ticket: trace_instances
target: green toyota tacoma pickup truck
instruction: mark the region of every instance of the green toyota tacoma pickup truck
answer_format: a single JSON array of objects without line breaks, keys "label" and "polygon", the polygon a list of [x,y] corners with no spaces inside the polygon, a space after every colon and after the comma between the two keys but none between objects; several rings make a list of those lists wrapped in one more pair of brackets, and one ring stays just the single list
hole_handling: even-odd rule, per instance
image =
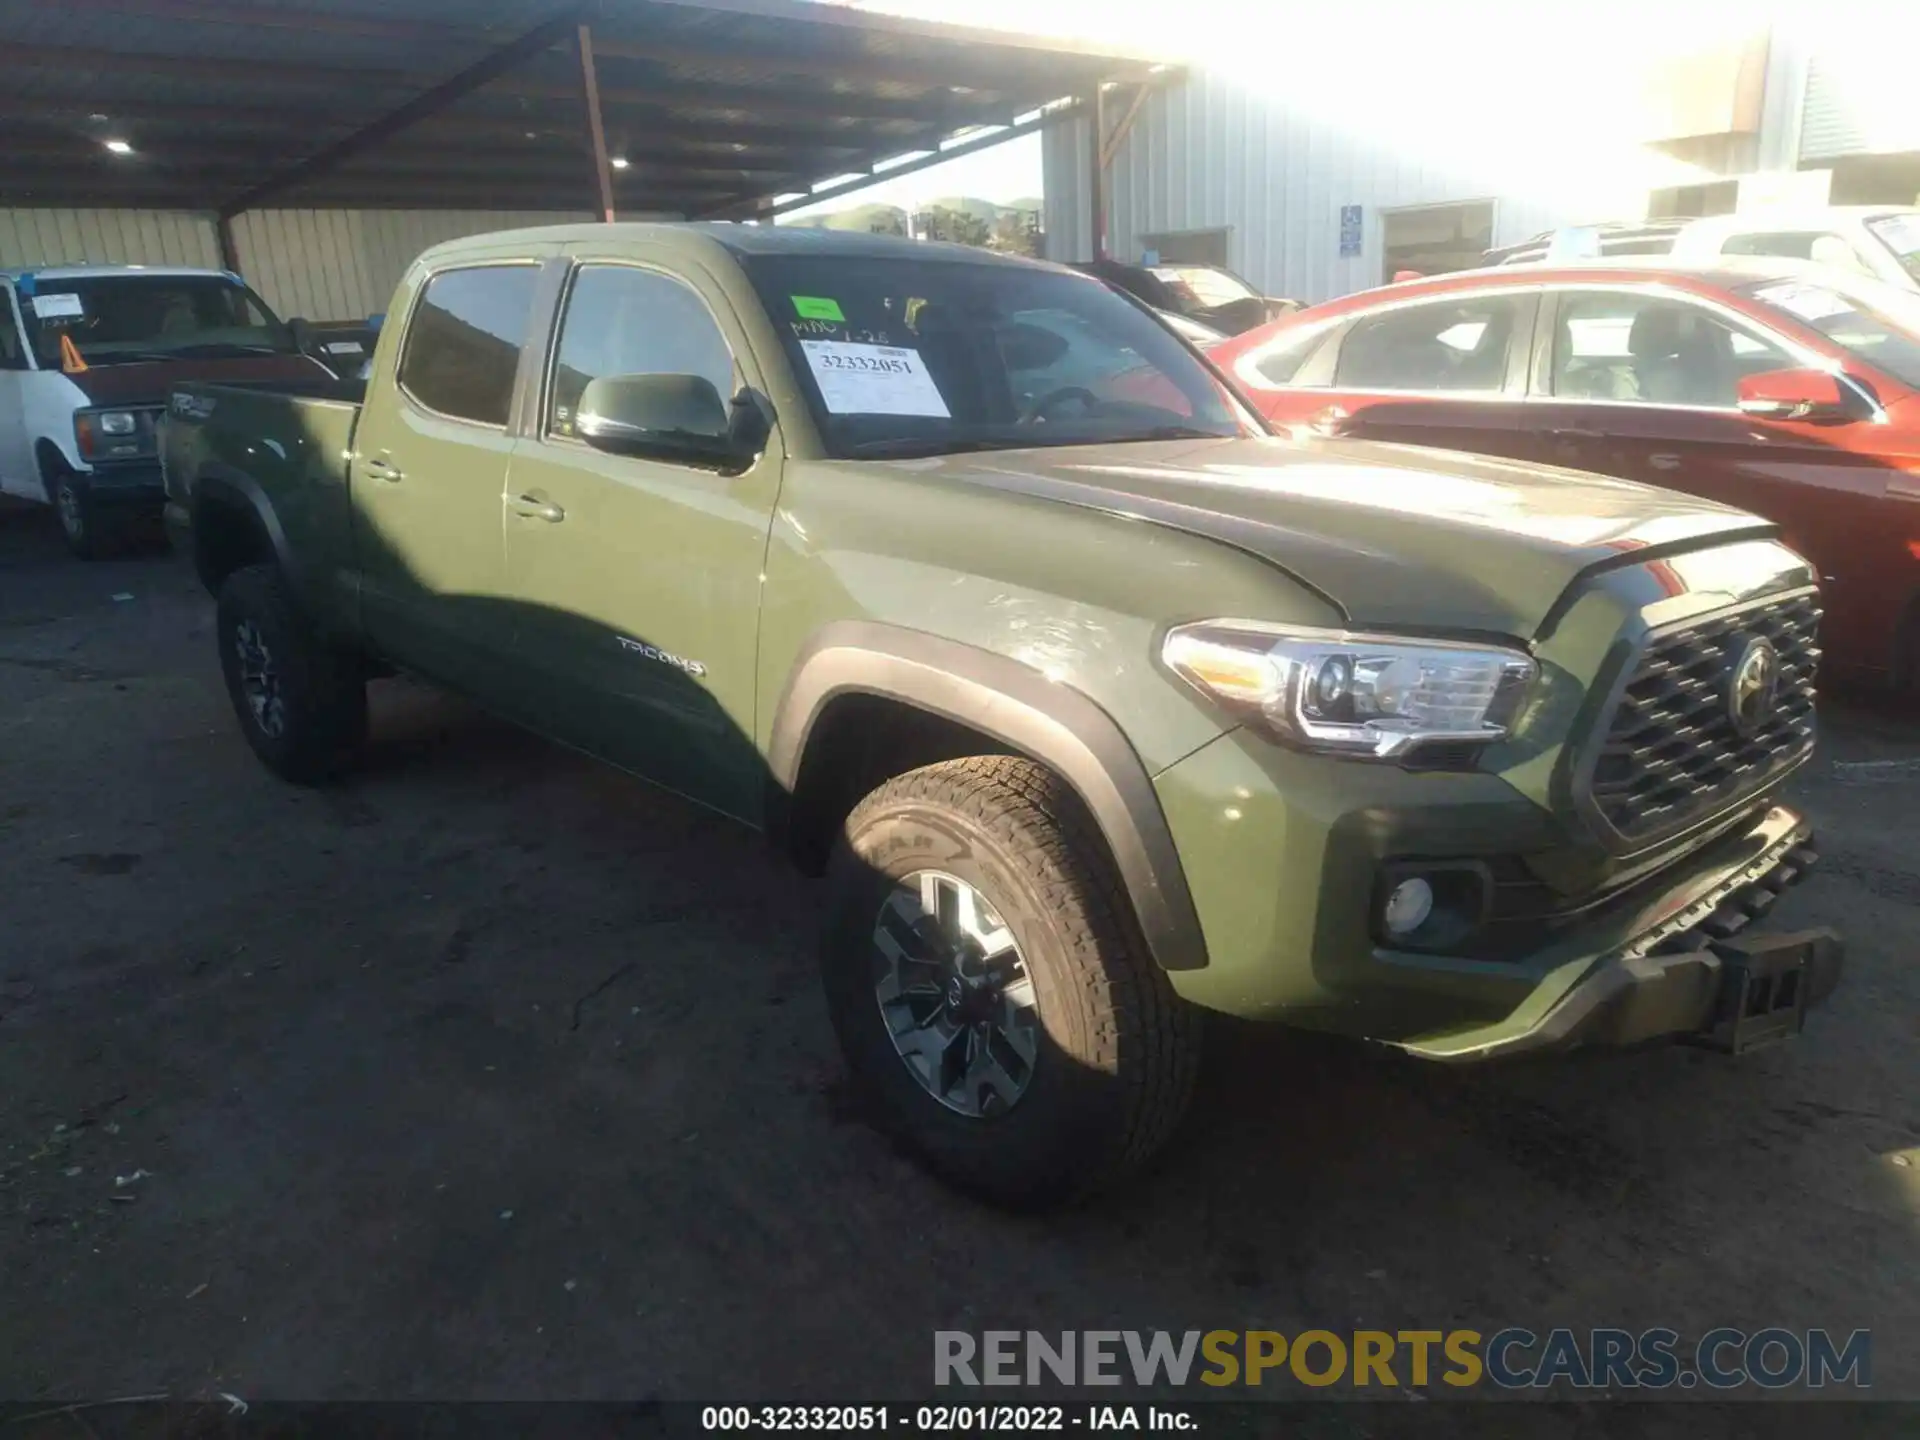
[{"label": "green toyota tacoma pickup truck", "polygon": [[841,1047],[878,1120],[951,1180],[1009,1204],[1079,1196],[1142,1163],[1174,1130],[1193,1087],[1204,1011],[1342,1032],[1444,1063],[1676,1037],[1734,1052],[1793,1033],[1838,981],[1842,947],[1829,932],[1763,935],[1749,927],[1814,861],[1809,826],[1776,793],[1813,747],[1818,600],[1810,569],[1753,516],[1619,480],[1429,450],[1274,437],[1197,354],[1135,303],[1080,274],[969,250],[820,231],[738,226],[596,225],[488,235],[427,251],[400,284],[364,385],[306,397],[188,384],[173,394],[162,443],[171,514],[218,604],[218,648],[240,726],[263,762],[291,781],[330,775],[365,738],[367,677],[406,671],[758,828],[831,884],[822,973]]}]

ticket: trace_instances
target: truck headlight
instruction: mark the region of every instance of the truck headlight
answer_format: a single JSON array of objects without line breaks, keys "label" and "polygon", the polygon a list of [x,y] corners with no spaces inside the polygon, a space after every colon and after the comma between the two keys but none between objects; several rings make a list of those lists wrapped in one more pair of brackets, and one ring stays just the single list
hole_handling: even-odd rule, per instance
[{"label": "truck headlight", "polygon": [[1176,627],[1162,646],[1164,663],[1198,689],[1290,744],[1317,752],[1396,760],[1421,746],[1437,742],[1490,742],[1508,734],[1538,669],[1532,658],[1519,650],[1485,645],[1222,620]]},{"label": "truck headlight", "polygon": [[130,411],[102,411],[97,413],[96,419],[102,433],[111,436],[129,436],[135,434],[138,428],[136,418]]}]

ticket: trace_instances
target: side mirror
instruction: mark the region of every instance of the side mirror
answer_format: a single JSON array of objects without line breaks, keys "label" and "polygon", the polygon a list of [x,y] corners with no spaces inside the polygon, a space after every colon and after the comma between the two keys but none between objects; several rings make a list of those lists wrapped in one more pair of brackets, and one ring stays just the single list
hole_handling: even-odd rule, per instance
[{"label": "side mirror", "polygon": [[296,317],[287,322],[287,328],[296,349],[303,354],[313,354],[316,341],[310,320]]},{"label": "side mirror", "polygon": [[[634,374],[601,377],[587,384],[576,409],[575,428],[579,437],[595,448],[611,453],[723,468],[746,464],[764,440],[763,428],[749,421],[736,426],[734,410],[706,377],[675,374]],[[759,411],[750,405],[741,407],[758,420]]]},{"label": "side mirror", "polygon": [[1759,418],[1831,423],[1851,418],[1845,393],[1839,380],[1832,374],[1812,368],[1790,368],[1761,372],[1741,377],[1736,386],[1738,408],[1745,414]]}]

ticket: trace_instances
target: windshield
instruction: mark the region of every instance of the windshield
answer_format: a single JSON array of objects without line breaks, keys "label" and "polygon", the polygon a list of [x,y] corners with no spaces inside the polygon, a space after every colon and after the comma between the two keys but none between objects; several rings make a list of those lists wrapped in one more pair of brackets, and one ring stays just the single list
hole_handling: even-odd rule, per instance
[{"label": "windshield", "polygon": [[295,352],[292,335],[254,294],[232,279],[215,275],[135,275],[35,276],[31,296],[23,296],[22,315],[42,365],[56,369],[62,364],[62,338],[69,340],[86,365]]},{"label": "windshield", "polygon": [[1151,316],[1098,281],[1070,273],[1006,264],[811,256],[748,256],[742,263],[779,331],[831,455],[856,458],[1261,433],[1259,424],[1216,376]]},{"label": "windshield", "polygon": [[1910,211],[1872,218],[1865,222],[1870,233],[1893,253],[1905,271],[1916,280],[1920,282],[1920,211]]},{"label": "windshield", "polygon": [[1257,298],[1256,292],[1229,272],[1208,266],[1161,265],[1150,267],[1150,273],[1167,285],[1184,304],[1204,309],[1212,309],[1251,297]]},{"label": "windshield", "polygon": [[1920,388],[1920,295],[1864,278],[1849,279],[1845,292],[1823,283],[1800,280],[1770,282],[1747,290],[1754,299],[1784,313],[1823,334],[1857,358],[1910,386]]}]

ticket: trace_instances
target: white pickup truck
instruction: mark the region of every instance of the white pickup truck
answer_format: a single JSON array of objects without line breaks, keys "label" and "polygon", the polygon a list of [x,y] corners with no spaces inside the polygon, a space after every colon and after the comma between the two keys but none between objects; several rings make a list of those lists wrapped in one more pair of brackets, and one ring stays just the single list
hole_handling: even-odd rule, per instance
[{"label": "white pickup truck", "polygon": [[234,274],[213,270],[127,265],[64,265],[0,271],[0,493],[55,506],[69,547],[83,558],[94,558],[137,529],[154,529],[164,498],[154,428],[175,383],[196,379],[271,386],[331,379],[331,372],[301,351],[293,332]]}]

